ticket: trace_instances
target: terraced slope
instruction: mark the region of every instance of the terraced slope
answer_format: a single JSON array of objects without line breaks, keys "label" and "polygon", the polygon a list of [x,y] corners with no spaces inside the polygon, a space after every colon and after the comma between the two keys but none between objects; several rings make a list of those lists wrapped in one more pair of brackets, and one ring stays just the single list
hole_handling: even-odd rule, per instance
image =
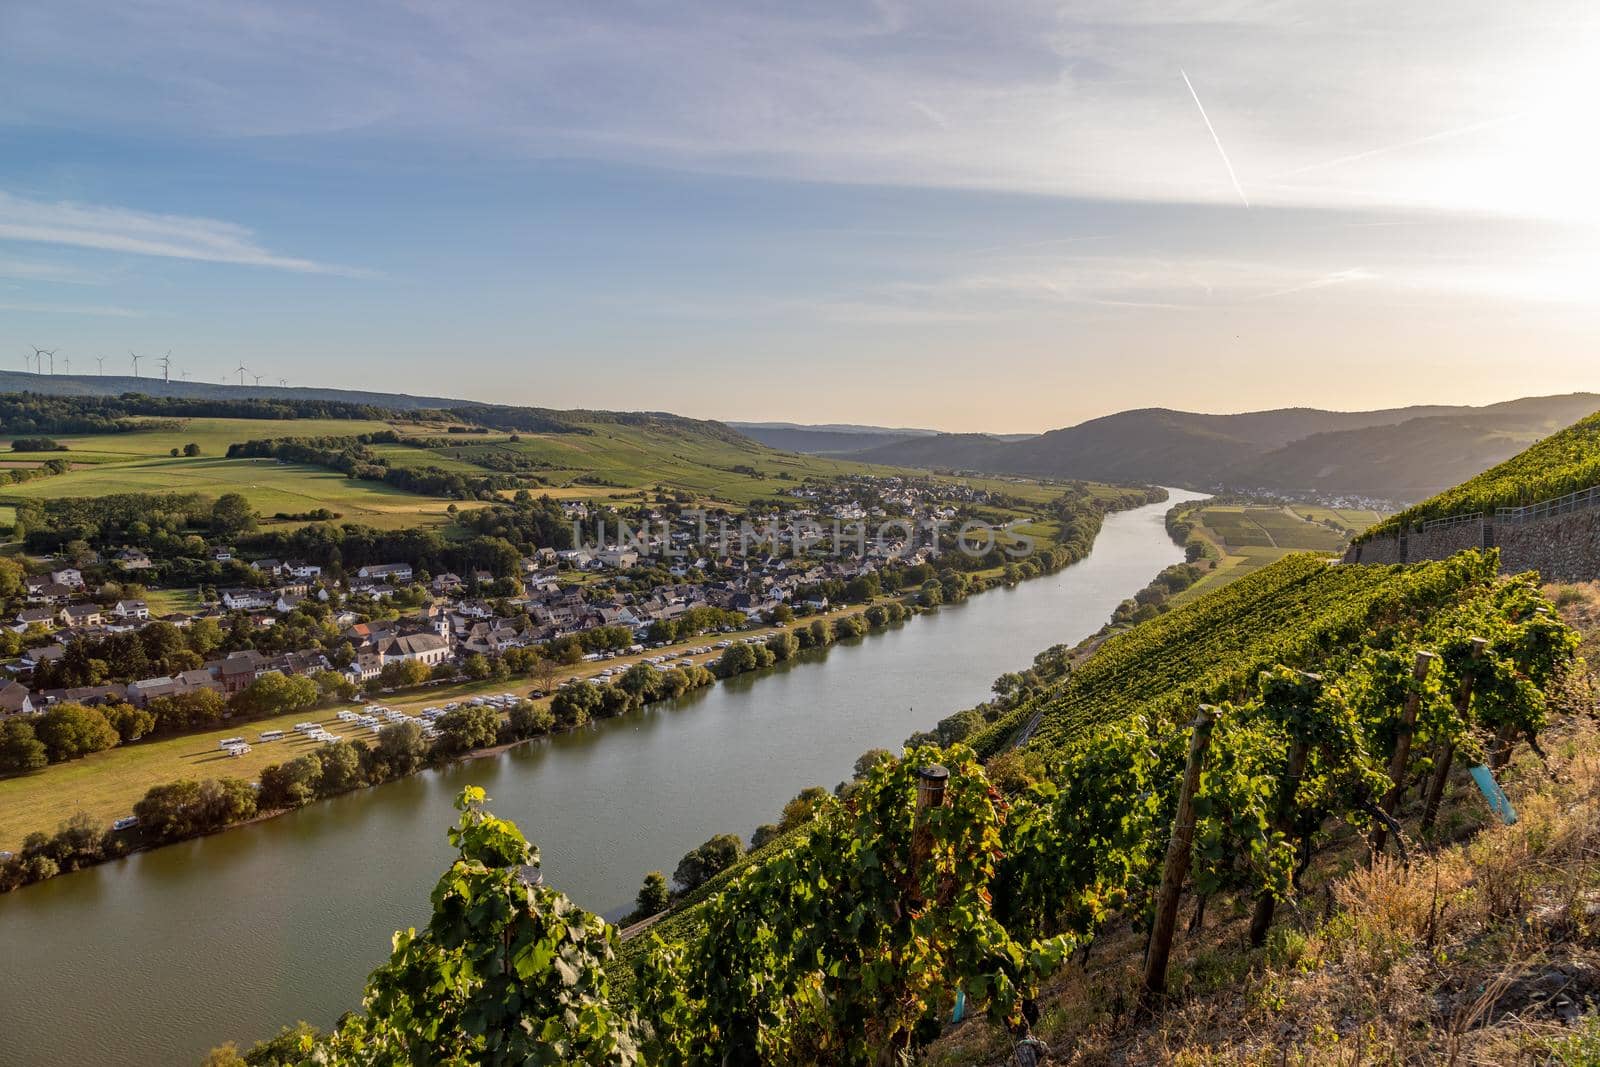
[{"label": "terraced slope", "polygon": [[1600,413],[1596,413],[1537,443],[1500,464],[1370,528],[1357,540],[1365,540],[1431,519],[1491,511],[1496,508],[1526,505],[1600,485]]},{"label": "terraced slope", "polygon": [[1006,747],[1021,728],[1038,718],[1027,744],[1047,749],[1070,740],[1087,725],[1112,721],[1136,713],[1169,713],[1181,705],[1223,701],[1272,665],[1313,666],[1319,654],[1345,644],[1385,619],[1446,603],[1461,590],[1493,579],[1493,564],[1480,554],[1467,554],[1448,561],[1402,567],[1330,566],[1325,557],[1298,553],[1111,639],[1054,691],[1019,708],[972,740],[975,748],[986,757]]}]

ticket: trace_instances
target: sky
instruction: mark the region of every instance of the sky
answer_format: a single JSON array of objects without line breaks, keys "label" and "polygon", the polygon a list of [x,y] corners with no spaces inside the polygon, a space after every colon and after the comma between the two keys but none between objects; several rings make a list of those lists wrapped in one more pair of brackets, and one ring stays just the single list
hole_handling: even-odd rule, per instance
[{"label": "sky", "polygon": [[58,371],[128,373],[131,353],[172,355],[173,374],[215,382],[242,364],[265,383],[388,390],[543,406],[665,410],[700,417],[1027,433],[1144,405],[1222,412],[1297,405],[1357,409],[1600,389],[1600,137],[1600,8],[1584,2],[1170,2],[558,3],[506,0],[314,3],[303,0],[8,0],[0,5],[0,367],[23,370],[35,346],[56,349]]}]

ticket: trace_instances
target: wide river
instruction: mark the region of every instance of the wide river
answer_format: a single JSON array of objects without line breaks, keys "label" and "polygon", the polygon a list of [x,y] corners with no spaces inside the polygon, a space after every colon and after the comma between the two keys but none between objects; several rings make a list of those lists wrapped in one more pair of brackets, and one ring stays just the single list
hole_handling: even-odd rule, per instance
[{"label": "wide river", "polygon": [[[428,892],[450,858],[445,832],[454,819],[451,801],[465,784],[483,785],[495,813],[515,820],[542,850],[545,879],[586,907],[614,916],[627,908],[646,870],[672,871],[679,857],[716,832],[747,835],[804,786],[837,784],[867,748],[892,747],[950,713],[987,699],[991,681],[1053,643],[1074,643],[1101,627],[1116,605],[1181,556],[1162,524],[1169,502],[1111,515],[1089,558],[1054,575],[986,593],[889,629],[572,734],[311,805],[292,814],[61,877],[0,897],[0,1065],[112,1063],[166,1067],[197,1063],[208,1048],[230,1038],[246,1045],[299,1018],[324,1026],[358,1003],[364,976],[386,957],[393,930],[426,922]],[[1197,497],[1174,490],[1171,503]]]}]

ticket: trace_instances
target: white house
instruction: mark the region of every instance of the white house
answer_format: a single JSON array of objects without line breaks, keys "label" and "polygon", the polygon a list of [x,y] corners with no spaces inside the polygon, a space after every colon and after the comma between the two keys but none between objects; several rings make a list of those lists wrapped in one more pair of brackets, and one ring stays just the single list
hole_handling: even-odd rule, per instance
[{"label": "white house", "polygon": [[83,589],[84,583],[81,572],[76,568],[69,567],[54,571],[50,575],[52,582],[75,589]]},{"label": "white house", "polygon": [[270,606],[273,600],[269,594],[260,590],[245,588],[223,590],[221,600],[224,607],[231,611],[244,610],[261,610]]},{"label": "white house", "polygon": [[394,563],[363,566],[355,573],[358,578],[378,581],[383,580],[399,583],[407,583],[411,581],[413,576],[413,570],[410,564],[404,563]]},{"label": "white house", "polygon": [[114,615],[120,619],[127,620],[147,621],[151,616],[145,600],[119,600],[112,609]]},{"label": "white house", "polygon": [[450,655],[450,643],[448,639],[434,633],[422,633],[386,638],[377,643],[377,653],[383,665],[412,660],[431,666],[444,662]]}]

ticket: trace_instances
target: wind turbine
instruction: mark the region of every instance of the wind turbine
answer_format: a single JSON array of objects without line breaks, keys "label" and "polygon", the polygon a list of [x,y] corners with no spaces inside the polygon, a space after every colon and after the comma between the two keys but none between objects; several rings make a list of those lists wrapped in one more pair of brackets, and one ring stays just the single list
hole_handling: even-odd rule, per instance
[{"label": "wind turbine", "polygon": [[99,367],[99,373],[102,377],[104,373],[103,367],[105,358],[104,356],[98,356],[96,357]]},{"label": "wind turbine", "polygon": [[64,356],[65,372],[70,375],[70,356]]},{"label": "wind turbine", "polygon": [[163,369],[163,381],[169,383],[170,381],[170,350],[168,350],[165,356],[161,357],[160,361]]},{"label": "wind turbine", "polygon": [[248,370],[242,363],[235,371],[239,376],[239,383],[241,387],[244,385],[244,377]]},{"label": "wind turbine", "polygon": [[43,367],[43,358],[49,356],[51,367],[51,374],[54,374],[53,365],[54,350],[45,350],[34,345],[34,358],[36,362],[36,373],[42,373]]},{"label": "wind turbine", "polygon": [[287,387],[288,381],[286,378],[280,378],[279,381],[280,387]]},{"label": "wind turbine", "polygon": [[133,373],[135,377],[139,377],[139,360],[147,357],[142,357],[138,355],[130,350],[130,354],[133,366]]}]

